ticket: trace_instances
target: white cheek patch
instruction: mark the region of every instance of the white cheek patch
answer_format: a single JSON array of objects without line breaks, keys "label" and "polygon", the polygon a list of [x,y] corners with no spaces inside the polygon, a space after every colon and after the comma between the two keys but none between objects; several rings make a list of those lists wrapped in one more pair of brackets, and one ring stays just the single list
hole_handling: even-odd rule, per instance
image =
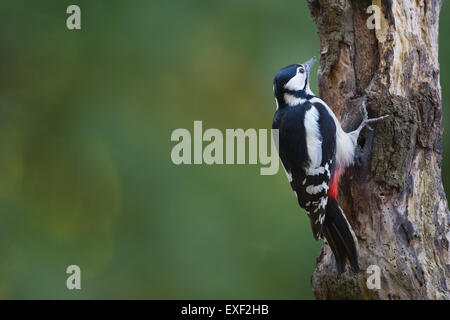
[{"label": "white cheek patch", "polygon": [[298,91],[303,90],[305,86],[306,74],[307,73],[297,73],[294,77],[289,80],[285,85],[284,88],[291,91]]}]

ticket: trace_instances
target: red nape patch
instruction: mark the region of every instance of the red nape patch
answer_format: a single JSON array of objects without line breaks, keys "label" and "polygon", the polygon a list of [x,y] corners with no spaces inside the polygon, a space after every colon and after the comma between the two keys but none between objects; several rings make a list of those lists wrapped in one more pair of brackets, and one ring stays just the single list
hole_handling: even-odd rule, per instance
[{"label": "red nape patch", "polygon": [[342,173],[341,170],[337,169],[336,168],[332,181],[330,181],[330,183],[331,186],[328,191],[328,196],[329,198],[337,200],[338,190],[338,183],[341,173]]}]

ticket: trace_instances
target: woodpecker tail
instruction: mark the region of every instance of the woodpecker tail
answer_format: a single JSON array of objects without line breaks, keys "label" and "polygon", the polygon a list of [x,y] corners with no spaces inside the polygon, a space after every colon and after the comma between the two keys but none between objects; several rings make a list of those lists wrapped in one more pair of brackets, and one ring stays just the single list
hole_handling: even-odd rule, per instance
[{"label": "woodpecker tail", "polygon": [[326,208],[326,215],[322,231],[335,257],[338,273],[339,275],[343,273],[345,269],[346,260],[350,261],[351,268],[354,273],[358,273],[359,270],[357,258],[357,253],[354,240],[350,230],[350,227],[342,210],[335,199],[329,198]]}]

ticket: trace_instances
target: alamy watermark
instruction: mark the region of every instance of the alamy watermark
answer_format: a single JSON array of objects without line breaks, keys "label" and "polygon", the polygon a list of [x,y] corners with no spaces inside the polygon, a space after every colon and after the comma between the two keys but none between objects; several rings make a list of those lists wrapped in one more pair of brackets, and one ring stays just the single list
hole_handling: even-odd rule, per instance
[{"label": "alamy watermark", "polygon": [[[178,142],[173,148],[171,152],[171,159],[173,163],[177,165],[184,164],[188,165],[193,164],[223,165],[224,164],[259,164],[263,166],[260,169],[260,175],[273,175],[277,173],[279,169],[279,158],[275,148],[278,143],[278,130],[270,130],[270,137],[267,129],[233,129],[226,129],[224,134],[221,130],[214,128],[209,128],[203,132],[203,125],[202,121],[194,121],[193,132],[193,136],[188,129],[180,128],[174,130],[171,135],[171,141]],[[270,143],[270,152],[268,147]]]},{"label": "alamy watermark", "polygon": [[371,14],[367,20],[366,25],[368,29],[377,29],[377,30],[381,29],[381,10],[379,6],[375,5],[371,5],[367,8],[366,13]]},{"label": "alamy watermark", "polygon": [[377,290],[381,289],[381,270],[379,266],[375,265],[371,265],[367,268],[366,273],[371,275],[367,278],[366,285],[369,290],[373,290],[377,289]]},{"label": "alamy watermark", "polygon": [[72,290],[76,289],[79,290],[81,289],[81,270],[79,266],[77,265],[71,265],[67,267],[66,272],[66,273],[71,275],[66,279],[66,285],[67,289]]},{"label": "alamy watermark", "polygon": [[71,15],[67,18],[66,23],[66,25],[69,30],[80,30],[81,28],[81,10],[79,6],[77,5],[69,5],[66,10],[66,13]]}]

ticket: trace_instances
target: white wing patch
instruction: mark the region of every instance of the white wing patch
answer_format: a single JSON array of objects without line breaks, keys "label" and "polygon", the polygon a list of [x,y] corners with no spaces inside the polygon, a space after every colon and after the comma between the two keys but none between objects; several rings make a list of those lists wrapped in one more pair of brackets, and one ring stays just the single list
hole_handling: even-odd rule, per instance
[{"label": "white wing patch", "polygon": [[323,214],[320,214],[318,218],[317,218],[315,222],[316,224],[318,223],[323,224],[323,223],[325,219],[325,214],[321,213]]},{"label": "white wing patch", "polygon": [[325,208],[327,204],[328,198],[327,196],[323,196],[320,201],[320,203],[318,207],[324,209],[325,209]]},{"label": "white wing patch", "polygon": [[306,136],[307,150],[310,161],[310,170],[315,170],[313,169],[319,168],[322,161],[322,139],[320,133],[318,121],[319,117],[319,112],[315,107],[311,107],[310,109],[305,112],[304,120],[305,134]]},{"label": "white wing patch", "polygon": [[336,129],[336,151],[337,167],[346,167],[352,164],[354,156],[354,152],[357,142],[350,134],[345,132],[341,127],[340,123],[331,109],[324,101],[317,97],[315,97],[309,100],[312,103],[319,103],[326,107],[326,109],[333,119],[335,123]]},{"label": "white wing patch", "polygon": [[326,163],[324,167],[313,168],[309,168],[306,170],[306,174],[309,176],[315,176],[320,174],[324,174],[326,172],[329,178],[330,178],[331,173],[329,167],[329,166],[331,163]]},{"label": "white wing patch", "polygon": [[328,188],[329,188],[327,183],[325,182],[322,183],[322,184],[315,186],[311,185],[306,187],[306,191],[307,193],[312,195],[315,194],[322,192],[322,190],[326,190],[327,192]]}]

